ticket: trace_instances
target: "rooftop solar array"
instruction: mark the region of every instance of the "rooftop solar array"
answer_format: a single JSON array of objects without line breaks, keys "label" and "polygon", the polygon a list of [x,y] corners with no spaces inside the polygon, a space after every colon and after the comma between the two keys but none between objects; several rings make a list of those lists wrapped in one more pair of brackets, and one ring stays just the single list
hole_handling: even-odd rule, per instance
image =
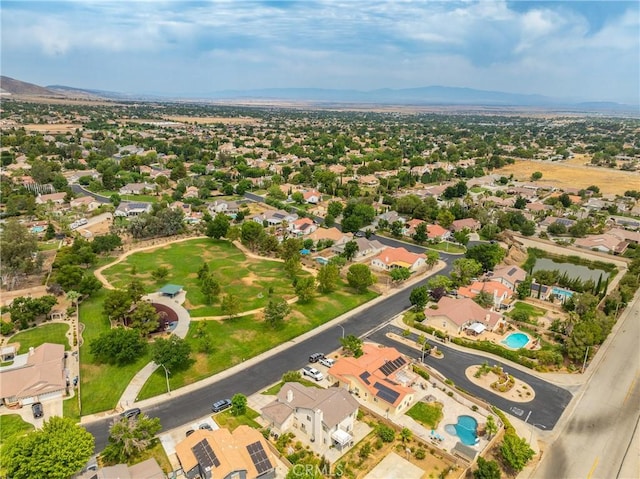
[{"label": "rooftop solar array", "polygon": [[378,390],[376,396],[391,404],[395,403],[399,395],[398,392],[391,389],[385,385],[379,382],[375,382],[374,387]]},{"label": "rooftop solar array", "polygon": [[514,274],[517,270],[518,269],[514,267],[510,269],[507,274],[510,276]]},{"label": "rooftop solar array", "polygon": [[388,376],[406,363],[405,359],[403,357],[399,357],[392,361],[388,361],[378,369],[386,376]]},{"label": "rooftop solar array", "polygon": [[210,470],[211,466],[217,467],[220,466],[220,462],[211,447],[207,440],[203,440],[198,443],[192,447],[192,451],[201,467],[204,469],[209,468]]},{"label": "rooftop solar array", "polygon": [[370,377],[370,373],[366,371],[362,373],[359,376],[363,381],[365,384],[370,385],[370,382],[368,378]]},{"label": "rooftop solar array", "polygon": [[253,463],[256,468],[259,475],[273,468],[273,466],[270,461],[262,445],[258,440],[246,447],[251,459]]}]

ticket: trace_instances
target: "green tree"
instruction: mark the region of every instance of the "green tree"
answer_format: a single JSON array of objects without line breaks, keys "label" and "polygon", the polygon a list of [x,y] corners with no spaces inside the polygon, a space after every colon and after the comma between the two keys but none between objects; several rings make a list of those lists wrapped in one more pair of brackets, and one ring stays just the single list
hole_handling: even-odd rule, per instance
[{"label": "green tree", "polygon": [[359,250],[359,246],[358,246],[357,242],[352,240],[345,243],[344,248],[342,255],[343,257],[347,259],[347,261],[352,261],[356,255]]},{"label": "green tree", "polygon": [[394,237],[398,238],[402,236],[403,234],[404,227],[404,223],[402,221],[396,220],[398,221],[394,221],[391,225],[391,233]]},{"label": "green tree", "polygon": [[55,236],[55,228],[52,223],[48,223],[44,238],[46,241],[53,239]]},{"label": "green tree", "polygon": [[74,420],[66,417],[52,416],[49,420],[45,420],[41,429],[30,432],[25,435],[17,436],[10,439],[5,443],[0,451],[1,462],[4,470],[8,477],[15,479],[32,479],[36,478],[59,479],[66,479],[82,469],[94,452],[94,438],[85,428],[75,424]]},{"label": "green tree", "polygon": [[207,304],[211,304],[214,298],[218,297],[221,291],[221,287],[219,283],[212,273],[207,273],[201,278],[200,290],[204,297]]},{"label": "green tree", "polygon": [[469,284],[472,278],[478,276],[482,271],[482,265],[474,259],[459,258],[453,262],[453,268],[451,274],[451,278],[459,285],[465,285]]},{"label": "green tree", "polygon": [[109,429],[109,433],[108,444],[101,455],[106,464],[112,465],[119,463],[126,463],[137,457],[144,451],[150,448],[153,444],[155,435],[161,430],[161,426],[159,418],[150,418],[145,415],[141,415],[136,418],[131,418],[121,417],[113,421]]},{"label": "green tree", "polygon": [[224,315],[231,319],[237,317],[240,312],[241,308],[240,300],[236,295],[232,294],[225,294],[222,298],[221,305],[221,309]]},{"label": "green tree", "polygon": [[415,311],[419,312],[424,310],[429,300],[429,294],[427,286],[423,285],[424,286],[419,286],[413,289],[410,294],[410,302],[413,306]]},{"label": "green tree", "polygon": [[415,242],[419,244],[422,244],[426,242],[428,238],[427,228],[427,224],[425,223],[420,223],[420,224],[416,226],[414,235],[412,237]]},{"label": "green tree", "polygon": [[489,415],[487,418],[486,425],[486,431],[489,437],[489,439],[493,437],[498,431],[498,426],[496,423],[493,415]]},{"label": "green tree", "polygon": [[292,192],[291,198],[296,204],[301,205],[304,203],[304,196],[302,192],[298,191],[297,191],[293,193]]},{"label": "green tree", "polygon": [[453,236],[456,242],[465,246],[468,244],[470,236],[470,230],[466,228],[462,229],[453,233]]},{"label": "green tree", "polygon": [[226,237],[228,231],[230,227],[230,219],[226,214],[222,213],[218,213],[212,221],[207,224],[206,235],[213,238],[218,239]]},{"label": "green tree", "polygon": [[439,225],[446,229],[448,229],[451,225],[455,219],[455,216],[448,210],[443,209],[438,213],[437,220]]},{"label": "green tree", "polygon": [[380,439],[384,442],[388,443],[392,442],[395,438],[395,431],[390,427],[384,424],[378,424],[376,429],[376,433]]},{"label": "green tree", "polygon": [[413,434],[411,430],[405,427],[401,430],[400,435],[400,437],[403,443],[405,443],[411,440]]},{"label": "green tree", "polygon": [[316,283],[315,278],[311,276],[301,277],[295,280],[294,285],[295,292],[298,297],[298,302],[304,304],[310,302],[313,298],[316,287]]},{"label": "green tree", "polygon": [[481,290],[472,300],[485,309],[491,308],[494,304],[494,299],[491,293],[487,291]]},{"label": "green tree", "polygon": [[541,172],[537,171],[536,171],[532,173],[530,178],[532,182],[533,181],[536,181],[541,179],[543,175]]},{"label": "green tree", "polygon": [[406,280],[410,278],[411,274],[411,272],[408,268],[404,267],[400,267],[402,268],[395,268],[390,271],[390,276],[393,282],[401,282]]},{"label": "green tree", "polygon": [[169,271],[168,267],[160,266],[157,268],[151,273],[153,278],[158,282],[164,281],[168,276],[169,275]]},{"label": "green tree", "polygon": [[152,360],[159,365],[163,365],[170,370],[178,370],[186,368],[189,364],[191,348],[188,342],[181,338],[175,335],[171,335],[169,339],[157,338],[152,346]]},{"label": "green tree", "polygon": [[336,289],[339,278],[339,269],[336,265],[332,264],[326,264],[319,269],[317,277],[318,285],[319,290],[323,293],[330,293]]},{"label": "green tree", "polygon": [[141,301],[135,304],[135,308],[129,315],[129,326],[133,329],[137,330],[142,337],[147,336],[158,328],[159,322],[159,314],[153,305],[144,301]]},{"label": "green tree", "polygon": [[528,462],[535,454],[525,439],[512,432],[509,432],[505,434],[503,442],[500,448],[500,452],[503,459],[508,466],[516,472],[521,472]]},{"label": "green tree", "polygon": [[528,274],[524,281],[521,282],[517,285],[516,290],[518,298],[522,300],[527,298],[530,296],[531,292],[532,279]]},{"label": "green tree", "polygon": [[501,262],[506,255],[506,251],[497,244],[495,243],[491,244],[483,243],[469,248],[465,254],[465,257],[469,259],[474,259],[482,265],[482,270],[487,271],[493,270],[495,266]]},{"label": "green tree", "polygon": [[259,224],[254,221],[247,221],[242,224],[240,237],[243,244],[247,246],[252,250],[255,250],[261,239],[265,234],[264,228]]},{"label": "green tree", "polygon": [[350,354],[357,358],[363,355],[362,344],[363,346],[363,341],[355,335],[347,335],[346,337],[340,338],[340,342],[342,346],[346,353]]},{"label": "green tree", "polygon": [[501,479],[501,473],[500,468],[497,462],[493,460],[489,461],[485,460],[482,456],[479,456],[477,462],[478,469],[473,472],[474,479]]},{"label": "green tree", "polygon": [[38,247],[36,235],[31,234],[27,228],[14,219],[9,219],[3,226],[0,232],[0,264],[2,264],[2,278],[8,289],[12,289],[19,284],[19,276],[30,274],[36,272],[39,268],[41,264],[41,259],[38,254]]},{"label": "green tree", "polygon": [[327,210],[328,214],[332,216],[334,218],[336,218],[342,214],[343,208],[343,204],[337,201],[330,201],[328,205]]},{"label": "green tree", "polygon": [[146,341],[140,337],[140,334],[135,330],[118,327],[102,333],[96,338],[89,342],[90,352],[96,361],[100,363],[115,364],[120,366],[134,362],[145,353],[147,345]]},{"label": "green tree", "polygon": [[273,328],[277,328],[282,325],[287,315],[290,315],[291,309],[286,300],[282,298],[271,298],[264,310],[264,315],[266,323]]},{"label": "green tree", "polygon": [[375,278],[372,274],[369,266],[362,264],[354,264],[349,267],[347,274],[347,283],[359,293],[366,292],[367,288],[375,283]]},{"label": "green tree", "polygon": [[242,394],[238,393],[233,396],[231,401],[232,403],[231,411],[234,416],[238,416],[246,414],[247,409],[247,397]]}]

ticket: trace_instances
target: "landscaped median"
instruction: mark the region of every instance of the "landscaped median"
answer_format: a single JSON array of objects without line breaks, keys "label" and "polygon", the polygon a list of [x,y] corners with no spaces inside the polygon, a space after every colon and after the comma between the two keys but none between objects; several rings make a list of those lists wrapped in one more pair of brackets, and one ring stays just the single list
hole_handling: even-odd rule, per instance
[{"label": "landscaped median", "polygon": [[[191,361],[186,369],[171,371],[169,379],[172,390],[209,377],[303,334],[377,297],[377,293],[370,291],[360,294],[354,294],[345,281],[339,280],[335,291],[325,294],[316,293],[310,302],[291,304],[291,313],[280,327],[274,329],[265,323],[261,313],[241,316],[242,311],[252,311],[266,306],[272,297],[294,298],[295,294],[291,279],[287,276],[281,262],[267,259],[250,258],[229,242],[201,238],[162,246],[157,249],[130,254],[122,261],[104,270],[103,274],[117,288],[127,288],[133,277],[142,283],[147,293],[158,290],[161,285],[168,282],[182,285],[187,293],[186,306],[193,317],[185,340],[191,347]],[[80,320],[85,326],[81,351],[81,392],[82,416],[115,408],[127,385],[138,371],[152,359],[149,351],[133,363],[121,367],[97,363],[89,351],[89,343],[110,328],[109,319],[103,314],[103,305],[107,293],[104,289],[80,305]],[[239,317],[228,319],[219,319],[223,315],[219,300],[208,306],[201,292],[197,274],[205,261],[220,283],[223,294],[233,294],[240,298],[242,310]],[[138,396],[140,401],[166,392],[165,370],[159,369],[149,379]],[[159,283],[151,274],[161,266],[169,270],[170,274]],[[214,316],[218,319],[197,319]],[[300,277],[306,277],[309,273],[302,272]]]}]

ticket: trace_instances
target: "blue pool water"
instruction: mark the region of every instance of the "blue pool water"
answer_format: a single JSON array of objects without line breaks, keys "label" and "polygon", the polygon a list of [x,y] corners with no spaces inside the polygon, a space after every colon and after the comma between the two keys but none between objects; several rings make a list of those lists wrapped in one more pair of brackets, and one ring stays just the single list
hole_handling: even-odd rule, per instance
[{"label": "blue pool water", "polygon": [[477,430],[477,421],[473,417],[465,415],[460,415],[455,425],[451,424],[445,425],[445,430],[448,434],[457,435],[463,444],[470,446],[477,444],[478,440],[476,432]]},{"label": "blue pool water", "polygon": [[572,291],[557,287],[554,286],[552,289],[552,294],[559,296],[563,302],[572,297],[574,293]]},{"label": "blue pool water", "polygon": [[34,233],[39,233],[43,232],[46,228],[45,226],[34,226],[31,228],[31,232]]},{"label": "blue pool water", "polygon": [[523,347],[528,343],[530,339],[526,334],[522,333],[512,333],[504,340],[501,342],[508,347],[514,349],[519,349]]}]

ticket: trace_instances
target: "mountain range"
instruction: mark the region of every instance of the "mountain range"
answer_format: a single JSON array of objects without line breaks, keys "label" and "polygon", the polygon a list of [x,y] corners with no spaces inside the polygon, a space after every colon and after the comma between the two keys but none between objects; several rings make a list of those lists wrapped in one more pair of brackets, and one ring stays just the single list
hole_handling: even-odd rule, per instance
[{"label": "mountain range", "polygon": [[3,95],[32,96],[66,98],[153,101],[174,101],[178,100],[201,101],[230,101],[234,100],[307,102],[323,104],[352,104],[420,106],[472,106],[565,109],[585,111],[629,111],[638,112],[638,106],[607,102],[582,102],[575,100],[553,98],[541,95],[512,93],[455,87],[431,86],[417,88],[395,89],[388,88],[366,91],[350,89],[282,88],[244,90],[227,90],[195,93],[187,91],[180,95],[166,95],[137,93],[133,94],[81,88],[59,85],[52,85],[44,87],[3,76],[0,79],[0,90]]}]

